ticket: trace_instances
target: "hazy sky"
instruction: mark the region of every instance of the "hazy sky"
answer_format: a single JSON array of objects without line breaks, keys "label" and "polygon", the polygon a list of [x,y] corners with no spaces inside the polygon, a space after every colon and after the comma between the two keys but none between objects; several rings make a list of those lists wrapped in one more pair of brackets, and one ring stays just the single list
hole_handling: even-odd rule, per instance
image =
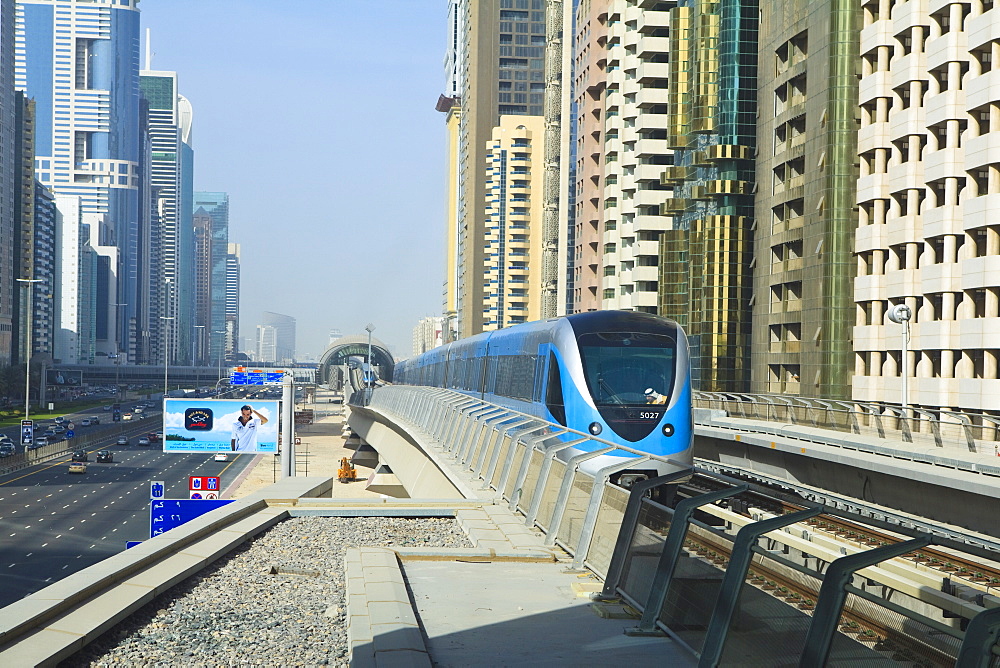
[{"label": "hazy sky", "polygon": [[324,351],[330,329],[361,335],[369,322],[375,325],[375,337],[387,343],[398,358],[411,354],[411,330],[422,316],[440,315],[444,258],[444,118],[433,106],[444,87],[443,63],[447,17],[445,0],[299,0],[142,0],[142,29],[151,28],[152,69],[178,72],[179,92],[190,100],[194,109],[195,189],[230,193],[230,241],[242,245],[241,335],[252,335],[263,311],[273,311],[297,318],[299,355]]}]

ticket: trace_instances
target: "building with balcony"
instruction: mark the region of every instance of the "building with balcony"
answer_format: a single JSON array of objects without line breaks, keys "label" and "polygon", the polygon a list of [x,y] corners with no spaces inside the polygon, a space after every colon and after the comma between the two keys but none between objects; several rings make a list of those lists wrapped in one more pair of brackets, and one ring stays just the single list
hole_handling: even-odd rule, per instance
[{"label": "building with balcony", "polygon": [[541,292],[538,288],[541,282],[543,235],[543,184],[544,118],[539,116],[502,116],[487,149],[484,255],[482,322],[484,330],[492,330],[541,318]]},{"label": "building with balcony", "polygon": [[[670,3],[611,0],[606,7],[602,135],[603,145],[590,148],[603,154],[603,166],[599,184],[593,189],[593,167],[586,177],[582,199],[591,199],[597,193],[597,212],[600,234],[596,246],[600,277],[599,307],[603,309],[620,309],[658,313],[660,236],[672,227],[671,217],[663,214],[660,206],[673,190],[660,182],[663,168],[674,164],[673,152],[667,141],[670,26]],[[582,231],[592,239],[593,217],[583,223]]]},{"label": "building with balcony", "polygon": [[586,0],[577,6],[573,36],[573,96],[575,110],[573,139],[575,143],[574,224],[572,255],[569,265],[572,276],[570,312],[581,312],[597,310],[601,307],[601,259],[600,242],[603,231],[603,209],[601,204],[602,180],[604,165],[604,93],[606,86],[607,9],[612,0]]}]

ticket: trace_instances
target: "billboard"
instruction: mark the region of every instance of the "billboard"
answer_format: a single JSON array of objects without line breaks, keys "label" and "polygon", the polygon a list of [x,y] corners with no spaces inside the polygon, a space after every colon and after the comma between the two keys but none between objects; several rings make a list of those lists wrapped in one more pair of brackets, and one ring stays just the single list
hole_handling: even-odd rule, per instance
[{"label": "billboard", "polygon": [[277,453],[279,401],[248,401],[244,399],[207,399],[167,398],[164,402],[163,418],[164,426],[163,451],[168,452],[210,452]]},{"label": "billboard", "polygon": [[48,386],[79,387],[82,385],[82,370],[74,370],[46,369],[46,383]]}]

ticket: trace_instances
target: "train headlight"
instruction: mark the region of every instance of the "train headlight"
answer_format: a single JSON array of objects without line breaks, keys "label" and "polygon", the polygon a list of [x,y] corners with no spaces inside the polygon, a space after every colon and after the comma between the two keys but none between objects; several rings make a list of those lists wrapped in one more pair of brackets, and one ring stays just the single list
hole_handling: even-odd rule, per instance
[{"label": "train headlight", "polygon": [[665,436],[669,437],[675,434],[675,429],[673,425],[667,422],[662,428],[662,432]]},{"label": "train headlight", "polygon": [[588,426],[589,431],[592,435],[596,436],[602,433],[603,428],[601,424],[597,422],[593,422]]}]

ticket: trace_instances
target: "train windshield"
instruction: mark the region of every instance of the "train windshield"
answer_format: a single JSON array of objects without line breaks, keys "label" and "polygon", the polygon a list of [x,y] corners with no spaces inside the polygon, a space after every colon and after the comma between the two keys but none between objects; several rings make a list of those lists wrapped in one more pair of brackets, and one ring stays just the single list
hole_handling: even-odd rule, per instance
[{"label": "train windshield", "polygon": [[587,333],[577,338],[587,384],[596,406],[629,405],[645,405],[647,401],[646,390],[651,389],[658,395],[669,397],[674,386],[676,342],[673,336],[632,332],[617,332],[613,333]]}]

